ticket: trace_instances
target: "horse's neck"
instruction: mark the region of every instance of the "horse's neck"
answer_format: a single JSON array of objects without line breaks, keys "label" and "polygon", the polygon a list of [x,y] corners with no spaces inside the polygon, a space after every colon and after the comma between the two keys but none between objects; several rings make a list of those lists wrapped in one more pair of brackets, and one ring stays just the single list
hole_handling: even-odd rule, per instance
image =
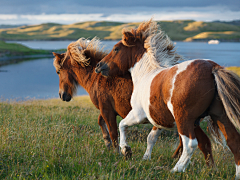
[{"label": "horse's neck", "polygon": [[150,64],[149,59],[149,57],[146,52],[141,59],[129,70],[131,74],[133,82],[133,84],[135,84],[139,83],[142,79],[146,77],[147,79],[150,75],[151,76],[162,70],[161,68],[154,67]]},{"label": "horse's neck", "polygon": [[94,67],[82,67],[82,69],[78,70],[77,75],[78,80],[78,84],[81,86],[89,93],[92,83],[96,78],[96,74],[97,75],[94,71]]}]

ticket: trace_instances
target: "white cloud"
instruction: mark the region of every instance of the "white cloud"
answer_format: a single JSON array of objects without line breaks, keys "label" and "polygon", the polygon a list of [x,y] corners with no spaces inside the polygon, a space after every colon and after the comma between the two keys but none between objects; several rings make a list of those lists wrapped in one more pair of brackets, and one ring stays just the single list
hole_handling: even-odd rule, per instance
[{"label": "white cloud", "polygon": [[87,21],[109,21],[132,22],[138,22],[149,19],[154,16],[154,20],[182,20],[187,19],[207,21],[218,20],[223,20],[227,21],[239,19],[240,15],[240,11],[232,11],[220,6],[216,7],[194,8],[185,7],[181,8],[149,8],[139,7],[131,11],[127,8],[126,8],[120,13],[105,14],[103,13],[79,14],[50,14],[28,15],[22,15],[10,14],[8,15],[4,14],[0,14],[0,24],[36,24],[50,22],[65,24]]},{"label": "white cloud", "polygon": [[5,21],[10,20],[14,20],[18,19],[18,15],[14,14],[9,14],[11,15],[7,14],[0,14],[0,21],[3,20]]}]

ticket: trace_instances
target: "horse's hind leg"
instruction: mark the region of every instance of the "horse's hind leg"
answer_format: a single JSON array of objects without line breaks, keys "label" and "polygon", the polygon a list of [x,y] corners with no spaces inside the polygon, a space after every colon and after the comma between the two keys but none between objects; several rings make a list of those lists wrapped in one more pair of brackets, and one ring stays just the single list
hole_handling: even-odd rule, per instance
[{"label": "horse's hind leg", "polygon": [[107,148],[109,149],[112,143],[110,138],[108,130],[105,122],[102,116],[101,117],[101,113],[98,118],[98,123],[102,131],[103,136],[104,140],[104,142]]},{"label": "horse's hind leg", "polygon": [[206,163],[209,167],[209,163],[210,164],[214,165],[214,162],[212,154],[211,143],[209,138],[208,137],[200,127],[201,126],[198,126],[194,129],[196,137],[198,142],[198,146],[200,150],[201,150],[204,155],[206,162]]},{"label": "horse's hind leg", "polygon": [[[184,172],[190,162],[191,157],[195,149],[197,148],[198,144],[197,138],[196,138],[194,130],[194,125],[190,126],[188,125],[192,122],[194,122],[194,120],[192,121],[187,121],[190,123],[177,123],[178,129],[179,134],[182,140],[183,147],[183,151],[181,156],[179,160],[175,166],[171,171],[172,172]],[[176,119],[176,122],[184,122],[182,121],[177,121]]]},{"label": "horse's hind leg", "polygon": [[[155,144],[158,138],[163,130],[163,129],[156,128],[155,126],[154,126],[149,134],[147,138],[147,148],[145,153],[143,157],[144,160],[149,160],[151,159],[151,155],[153,147]],[[176,158],[181,155],[181,151],[183,147],[181,137],[179,136],[180,141],[178,146],[173,155],[172,154],[172,158]]]},{"label": "horse's hind leg", "polygon": [[223,134],[231,151],[234,155],[235,162],[236,166],[236,179],[240,179],[240,135],[236,129],[227,116],[222,104],[221,101],[217,100],[217,98],[215,98],[215,100],[209,112],[210,115],[212,120],[213,120],[213,124],[219,128]]},{"label": "horse's hind leg", "polygon": [[182,153],[181,152],[183,148],[182,141],[181,137],[179,135],[179,144],[177,148],[174,153],[173,152],[172,158],[176,158],[180,156]]}]

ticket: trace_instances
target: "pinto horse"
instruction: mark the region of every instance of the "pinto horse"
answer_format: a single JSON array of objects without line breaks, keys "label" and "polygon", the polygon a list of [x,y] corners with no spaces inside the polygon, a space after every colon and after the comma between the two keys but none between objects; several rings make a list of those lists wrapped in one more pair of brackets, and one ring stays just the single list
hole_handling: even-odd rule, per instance
[{"label": "pinto horse", "polygon": [[[59,77],[59,96],[64,101],[70,101],[77,89],[77,85],[81,85],[88,93],[92,102],[100,111],[98,119],[98,123],[101,128],[105,144],[109,148],[113,141],[113,147],[118,150],[118,136],[116,118],[117,115],[125,118],[131,109],[130,100],[133,88],[131,76],[129,72],[125,73],[120,77],[116,77],[107,79],[100,75],[95,73],[94,69],[99,61],[108,54],[100,47],[100,42],[96,37],[90,41],[83,38],[80,38],[79,40],[70,44],[67,49],[67,52],[62,54],[53,53],[55,57],[54,66]],[[155,127],[154,126],[148,138],[147,149],[143,159],[150,159],[153,146],[155,143],[162,130]],[[179,150],[182,146],[181,141],[179,146],[173,156],[175,157],[179,155]]]},{"label": "pinto horse", "polygon": [[221,131],[225,138],[230,149],[234,155],[236,167],[236,179],[240,179],[240,135],[236,129],[240,129],[240,110],[239,106],[240,98],[240,80],[238,76],[210,60],[193,60],[177,63],[180,57],[174,49],[174,46],[170,39],[160,30],[156,22],[150,20],[140,24],[138,28],[130,31],[124,30],[122,40],[115,45],[110,53],[99,62],[95,71],[106,76],[116,76],[128,70],[131,74],[133,82],[134,88],[131,98],[131,103],[132,109],[126,117],[119,123],[120,137],[120,143],[121,151],[124,155],[128,155],[131,150],[126,141],[126,127],[144,122],[146,118],[156,127],[160,128],[171,129],[177,128],[183,144],[183,153],[171,172],[184,172],[196,147],[201,143],[203,153],[207,151],[203,145],[207,145],[202,138],[203,133],[198,131],[199,124],[201,118],[209,115],[213,129],[219,134]]}]

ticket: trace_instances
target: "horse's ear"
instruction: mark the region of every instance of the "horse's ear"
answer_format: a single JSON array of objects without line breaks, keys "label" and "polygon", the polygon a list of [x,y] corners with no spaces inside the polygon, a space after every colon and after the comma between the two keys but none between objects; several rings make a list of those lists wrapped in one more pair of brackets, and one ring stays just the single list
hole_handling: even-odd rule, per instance
[{"label": "horse's ear", "polygon": [[65,55],[65,53],[60,54],[53,52],[54,57],[55,56],[53,64],[57,70],[58,69],[62,66],[60,64],[63,59]]},{"label": "horse's ear", "polygon": [[55,58],[59,58],[60,59],[64,58],[65,54],[65,53],[60,54],[58,53],[52,52],[55,57]]},{"label": "horse's ear", "polygon": [[131,32],[127,31],[122,30],[124,31],[121,33],[123,34],[122,39],[123,44],[127,46],[134,46],[135,42],[135,37]]}]

